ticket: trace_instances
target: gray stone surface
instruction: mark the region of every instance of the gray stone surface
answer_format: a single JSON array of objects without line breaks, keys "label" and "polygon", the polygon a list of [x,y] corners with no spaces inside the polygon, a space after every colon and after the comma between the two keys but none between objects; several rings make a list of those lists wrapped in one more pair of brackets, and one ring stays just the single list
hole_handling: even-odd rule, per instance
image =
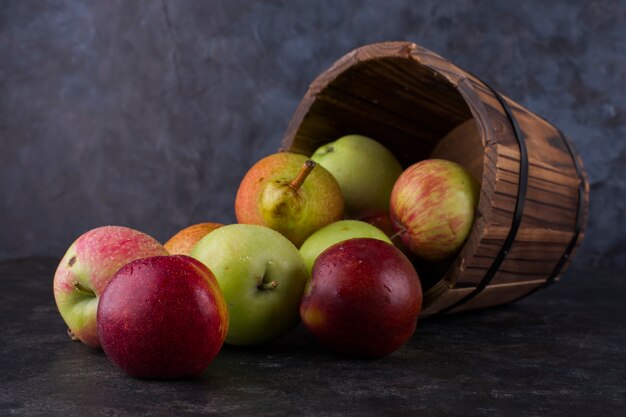
[{"label": "gray stone surface", "polygon": [[577,260],[581,265],[626,265],[626,93],[626,2],[616,1],[399,1],[133,1],[42,1],[2,1],[0,12],[0,259],[42,254],[60,257],[76,236],[93,227],[105,224],[121,224],[140,229],[162,240],[188,224],[204,220],[233,222],[233,201],[238,183],[252,162],[276,149],[293,111],[311,80],[343,54],[362,44],[386,40],[411,40],[435,51],[492,83],[496,88],[552,121],[571,137],[583,157],[592,185],[590,222],[586,241]]},{"label": "gray stone surface", "polygon": [[320,347],[302,327],[271,345],[255,348],[224,347],[200,378],[176,381],[148,381],[129,378],[108,361],[104,353],[68,339],[63,321],[55,308],[50,277],[56,266],[56,259],[32,259],[0,263],[0,390],[0,416],[177,416],[181,415],[260,416],[512,416],[623,417],[626,404],[626,323],[618,318],[626,315],[624,271],[573,270],[563,282],[510,306],[420,321],[413,337],[403,348],[379,360],[358,360],[334,354]]}]

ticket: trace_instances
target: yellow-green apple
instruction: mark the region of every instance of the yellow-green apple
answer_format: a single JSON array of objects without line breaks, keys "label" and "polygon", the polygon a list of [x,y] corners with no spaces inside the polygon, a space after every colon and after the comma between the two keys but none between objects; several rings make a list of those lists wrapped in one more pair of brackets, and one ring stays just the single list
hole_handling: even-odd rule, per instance
[{"label": "yellow-green apple", "polygon": [[454,162],[438,159],[429,159],[416,163],[404,171],[394,186],[391,198],[391,215],[394,226],[399,233],[404,244],[421,259],[428,261],[439,261],[447,259],[459,250],[468,236],[472,226],[479,195],[479,184],[466,169]]},{"label": "yellow-green apple", "polygon": [[343,200],[338,183],[329,172],[304,156],[297,154],[285,152],[270,155],[257,162],[247,173],[241,183],[237,193],[235,205],[236,216],[239,223],[263,225],[278,231],[290,240],[295,246],[300,246],[305,239],[316,230],[326,225],[343,218]]},{"label": "yellow-green apple", "polygon": [[97,328],[102,348],[109,359],[131,376],[143,378],[174,378],[195,376],[203,372],[221,349],[228,329],[228,316],[226,304],[214,275],[205,265],[193,258],[183,255],[149,257],[132,261],[117,272],[106,287],[100,298],[97,315]]},{"label": "yellow-green apple", "polygon": [[68,327],[68,334],[73,338],[93,347],[100,347],[96,329],[96,314],[99,297],[107,284],[120,267],[136,259],[150,256],[167,255],[167,252],[160,243],[147,234],[123,226],[103,226],[87,232],[78,238],[70,247],[62,259],[54,276],[53,290],[58,309]]},{"label": "yellow-green apple", "polygon": [[341,188],[347,213],[354,217],[359,217],[360,213],[372,210],[389,211],[389,199],[394,183],[402,172],[402,167],[393,154],[385,147],[377,141],[361,135],[348,135],[322,146],[315,151],[311,158],[325,168],[335,177]]},{"label": "yellow-green apple", "polygon": [[312,269],[314,261],[324,250],[333,245],[342,241],[354,238],[373,238],[392,243],[384,232],[372,225],[365,222],[354,220],[342,220],[326,226],[313,233],[300,247],[300,251],[309,270]]},{"label": "yellow-green apple", "polygon": [[337,243],[324,251],[315,261],[311,279],[303,296],[300,311],[303,323],[320,343],[338,352],[361,357],[378,357],[386,355],[398,349],[406,343],[414,332],[421,307],[422,291],[417,273],[406,256],[392,245],[377,239],[365,238],[356,238]]},{"label": "yellow-green apple", "polygon": [[210,233],[200,240],[192,251],[192,256],[205,264],[215,275],[224,295],[229,310],[230,326],[226,342],[233,345],[254,345],[271,341],[289,332],[299,321],[298,309],[301,296],[309,277],[309,273],[297,248],[281,234],[267,227],[257,225],[235,224],[222,227]]},{"label": "yellow-green apple", "polygon": [[207,234],[224,225],[220,223],[207,222],[191,225],[181,230],[169,239],[164,245],[165,248],[170,254],[189,255],[193,247],[199,240]]}]

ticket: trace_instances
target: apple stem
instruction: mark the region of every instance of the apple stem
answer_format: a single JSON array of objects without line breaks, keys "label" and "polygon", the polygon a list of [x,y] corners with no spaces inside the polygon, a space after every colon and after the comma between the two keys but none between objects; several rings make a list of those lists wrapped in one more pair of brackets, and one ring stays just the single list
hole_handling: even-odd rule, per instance
[{"label": "apple stem", "polygon": [[274,280],[273,281],[267,282],[263,282],[257,287],[260,289],[264,290],[268,290],[276,288],[278,286],[278,282]]},{"label": "apple stem", "polygon": [[401,229],[394,234],[390,237],[390,241],[391,239],[392,241],[398,237],[399,237],[404,234],[407,230],[405,227],[401,227],[403,228]]},{"label": "apple stem", "polygon": [[306,160],[303,166],[296,176],[288,185],[295,190],[298,190],[302,185],[308,176],[310,174],[317,164],[312,160]]},{"label": "apple stem", "polygon": [[87,288],[86,288],[78,281],[74,281],[73,284],[75,290],[80,293],[86,295],[90,296],[95,297],[95,293],[91,290]]}]

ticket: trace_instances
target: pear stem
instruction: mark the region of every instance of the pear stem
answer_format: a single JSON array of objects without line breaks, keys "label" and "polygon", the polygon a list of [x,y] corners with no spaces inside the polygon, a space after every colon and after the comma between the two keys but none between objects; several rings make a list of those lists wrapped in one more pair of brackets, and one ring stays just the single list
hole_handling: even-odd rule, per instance
[{"label": "pear stem", "polygon": [[73,284],[75,290],[80,293],[86,295],[90,296],[95,297],[95,293],[91,290],[87,288],[86,288],[78,281],[74,281]]},{"label": "pear stem", "polygon": [[312,160],[306,160],[304,164],[301,169],[293,180],[288,185],[295,190],[298,190],[302,185],[308,176],[310,174],[317,164]]},{"label": "pear stem", "polygon": [[262,282],[258,287],[259,289],[264,290],[268,290],[276,288],[278,286],[278,282],[274,280],[273,281],[267,282]]}]

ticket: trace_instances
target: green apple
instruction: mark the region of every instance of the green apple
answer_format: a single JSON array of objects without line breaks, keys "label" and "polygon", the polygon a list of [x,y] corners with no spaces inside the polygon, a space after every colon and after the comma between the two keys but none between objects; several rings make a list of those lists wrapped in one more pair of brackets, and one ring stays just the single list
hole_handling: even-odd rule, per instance
[{"label": "green apple", "polygon": [[325,250],[336,243],[355,238],[374,238],[392,244],[392,242],[384,232],[371,224],[362,221],[352,220],[343,220],[331,224],[319,230],[310,236],[303,244],[299,250],[302,255],[307,268],[311,271],[314,263],[318,256]]},{"label": "green apple", "polygon": [[229,328],[225,343],[235,345],[254,345],[272,341],[284,335],[299,323],[299,303],[310,275],[298,250],[291,242],[279,233],[265,226],[242,224],[235,224],[222,227],[213,231],[200,240],[192,250],[191,255],[206,265],[214,274],[224,295],[229,313]]},{"label": "green apple", "polygon": [[352,216],[357,217],[365,212],[378,211],[389,211],[389,199],[395,182],[402,172],[402,167],[393,154],[379,142],[364,136],[356,135],[348,135],[322,146],[315,151],[311,158],[331,173],[339,184],[343,195],[346,212]]}]

